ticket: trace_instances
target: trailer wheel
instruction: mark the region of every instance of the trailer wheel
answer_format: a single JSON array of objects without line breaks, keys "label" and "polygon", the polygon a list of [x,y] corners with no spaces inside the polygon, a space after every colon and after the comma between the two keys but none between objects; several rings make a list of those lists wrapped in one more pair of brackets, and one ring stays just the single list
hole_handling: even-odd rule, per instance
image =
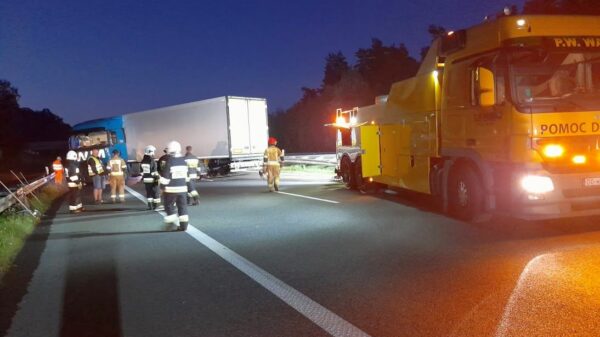
[{"label": "trailer wheel", "polygon": [[470,221],[477,217],[482,211],[484,193],[482,187],[482,183],[476,171],[469,165],[462,164],[454,168],[450,175],[448,184],[449,210],[451,215],[461,220]]},{"label": "trailer wheel", "polygon": [[221,166],[218,170],[218,174],[222,176],[225,176],[229,174],[231,170],[229,165],[223,165],[225,166]]},{"label": "trailer wheel", "polygon": [[340,164],[340,168],[342,180],[347,188],[351,189],[355,189],[356,185],[353,166],[349,158],[344,156]]}]

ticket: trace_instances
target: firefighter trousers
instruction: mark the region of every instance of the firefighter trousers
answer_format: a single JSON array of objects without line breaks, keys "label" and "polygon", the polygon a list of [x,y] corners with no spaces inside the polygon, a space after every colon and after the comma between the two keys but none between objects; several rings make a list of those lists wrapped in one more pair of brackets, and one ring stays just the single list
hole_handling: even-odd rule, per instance
[{"label": "firefighter trousers", "polygon": [[196,179],[193,178],[189,178],[191,179],[187,182],[188,194],[188,202],[189,204],[192,199],[195,205],[196,203],[197,205],[198,201],[199,195],[196,188]]},{"label": "firefighter trousers", "polygon": [[120,200],[123,201],[125,200],[125,193],[124,189],[125,183],[125,179],[123,175],[111,175],[110,178],[111,193],[111,197],[114,201],[116,200],[117,192],[118,192]]},{"label": "firefighter trousers", "polygon": [[164,205],[167,216],[165,216],[164,221],[165,223],[170,224],[175,223],[175,220],[179,219],[180,230],[186,231],[189,221],[187,206],[186,193],[168,193],[164,192]]},{"label": "firefighter trousers", "polygon": [[80,186],[74,187],[69,186],[69,210],[72,212],[78,211],[82,209],[81,192]]},{"label": "firefighter trousers", "polygon": [[270,163],[266,165],[266,170],[268,177],[268,186],[270,191],[273,191],[273,189],[278,190],[280,181],[280,173],[281,167],[279,163]]},{"label": "firefighter trousers", "polygon": [[145,186],[148,205],[155,209],[160,202],[160,198],[158,189],[158,184],[153,182],[154,183],[144,183]]}]

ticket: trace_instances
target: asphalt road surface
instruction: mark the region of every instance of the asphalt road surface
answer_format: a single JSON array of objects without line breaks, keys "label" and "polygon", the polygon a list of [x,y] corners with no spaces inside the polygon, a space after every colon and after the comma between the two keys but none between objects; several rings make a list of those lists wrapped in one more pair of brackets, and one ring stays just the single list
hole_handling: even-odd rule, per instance
[{"label": "asphalt road surface", "polygon": [[137,192],[144,193],[141,183],[128,190],[126,204],[89,205],[83,214],[69,215],[65,203],[57,204],[27,243],[13,270],[3,278],[0,290],[0,331],[9,336],[233,336],[454,336],[458,337],[559,336],[600,336],[600,218],[587,218],[530,223],[499,217],[486,224],[466,224],[437,213],[427,198],[412,194],[394,195],[383,193],[365,195],[348,190],[323,176],[284,176],[280,193],[270,193],[255,172],[200,182],[201,205],[190,208],[191,226],[187,232],[168,231],[157,212],[147,211]]}]

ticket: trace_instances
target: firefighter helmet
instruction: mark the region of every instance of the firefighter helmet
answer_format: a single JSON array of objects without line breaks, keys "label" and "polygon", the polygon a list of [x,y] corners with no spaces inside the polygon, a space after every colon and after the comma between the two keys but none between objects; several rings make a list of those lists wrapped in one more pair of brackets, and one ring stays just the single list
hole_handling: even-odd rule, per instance
[{"label": "firefighter helmet", "polygon": [[268,142],[269,145],[276,145],[277,143],[277,139],[273,137],[269,137]]},{"label": "firefighter helmet", "polygon": [[149,145],[145,148],[144,153],[144,154],[149,155],[154,155],[156,150],[156,149],[153,145]]},{"label": "firefighter helmet", "polygon": [[181,145],[179,142],[175,141],[172,141],[168,143],[167,148],[167,153],[170,154],[180,154],[181,152]]},{"label": "firefighter helmet", "polygon": [[73,161],[77,160],[77,154],[76,152],[71,150],[70,152],[69,150],[66,156],[66,159],[69,160],[73,160]]}]

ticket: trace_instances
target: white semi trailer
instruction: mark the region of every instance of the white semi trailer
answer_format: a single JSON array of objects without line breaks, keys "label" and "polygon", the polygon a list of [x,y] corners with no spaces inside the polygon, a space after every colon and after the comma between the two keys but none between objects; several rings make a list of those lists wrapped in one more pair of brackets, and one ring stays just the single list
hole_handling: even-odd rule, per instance
[{"label": "white semi trailer", "polygon": [[79,152],[80,159],[86,159],[90,150],[96,148],[100,150],[100,155],[108,158],[113,149],[118,149],[129,163],[138,162],[142,159],[144,148],[151,144],[161,151],[170,140],[178,140],[183,146],[192,145],[194,154],[208,163],[209,172],[225,174],[232,170],[237,170],[250,167],[257,167],[261,165],[264,151],[267,146],[268,132],[267,101],[263,98],[224,96],[205,100],[148,110],[84,122],[74,126],[74,132],[69,141],[69,147]]}]

